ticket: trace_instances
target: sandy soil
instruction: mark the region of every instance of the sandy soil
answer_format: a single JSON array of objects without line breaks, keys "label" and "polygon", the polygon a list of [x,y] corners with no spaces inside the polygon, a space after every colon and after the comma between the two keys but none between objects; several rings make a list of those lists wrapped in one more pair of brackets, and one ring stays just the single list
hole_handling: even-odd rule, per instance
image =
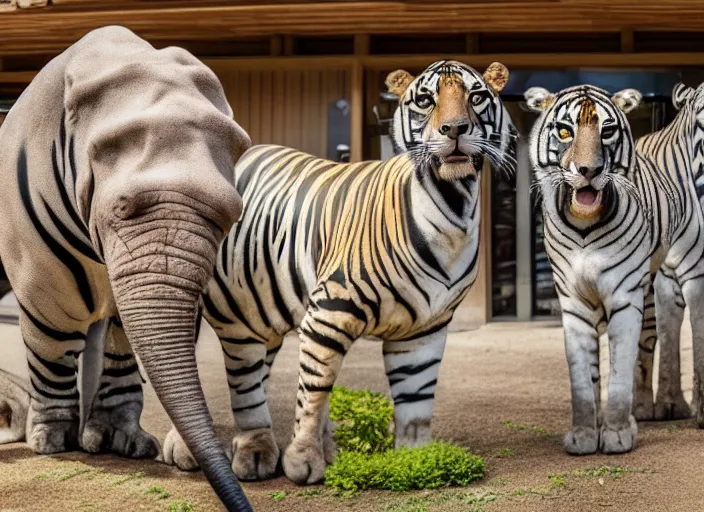
[{"label": "sandy soil", "polygon": [[[638,447],[633,453],[617,456],[570,457],[562,451],[562,437],[570,424],[570,398],[561,327],[548,323],[506,323],[489,325],[475,331],[451,334],[440,374],[433,431],[437,438],[458,442],[486,458],[488,473],[484,479],[468,488],[418,493],[369,492],[350,498],[336,497],[322,487],[298,488],[284,478],[244,486],[256,511],[386,511],[461,510],[578,511],[605,508],[621,511],[649,511],[704,510],[704,431],[698,430],[692,421],[641,424]],[[115,457],[69,453],[53,456],[36,456],[22,444],[0,446],[0,511],[222,510],[202,473],[183,473],[153,461],[133,461]],[[234,432],[221,354],[213,333],[206,327],[199,366],[210,408],[223,439],[228,439]],[[287,339],[273,369],[270,399],[280,445],[285,445],[290,435],[295,395],[297,348],[296,338]],[[388,392],[379,344],[362,340],[353,348],[344,365],[339,384]],[[0,366],[24,375],[23,349],[17,326],[0,325],[4,346]],[[148,387],[142,425],[162,440],[170,425],[165,413]],[[683,329],[683,384],[691,395],[691,351],[689,329]],[[592,470],[603,465],[619,468],[603,474]],[[603,371],[608,368],[606,348],[602,350]]]}]

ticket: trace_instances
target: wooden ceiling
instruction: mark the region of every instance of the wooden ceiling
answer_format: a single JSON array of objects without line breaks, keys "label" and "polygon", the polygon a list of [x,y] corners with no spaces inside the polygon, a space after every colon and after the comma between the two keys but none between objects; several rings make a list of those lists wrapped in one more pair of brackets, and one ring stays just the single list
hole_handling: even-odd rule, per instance
[{"label": "wooden ceiling", "polygon": [[0,55],[54,54],[60,52],[90,30],[106,25],[117,24],[127,26],[148,40],[219,41],[280,35],[315,36],[365,34],[442,34],[476,32],[486,33],[605,32],[704,31],[704,2],[700,0],[451,0],[447,3],[416,1],[313,1],[299,0],[295,3],[278,0],[249,1],[161,0],[51,0],[48,6],[0,13]]}]

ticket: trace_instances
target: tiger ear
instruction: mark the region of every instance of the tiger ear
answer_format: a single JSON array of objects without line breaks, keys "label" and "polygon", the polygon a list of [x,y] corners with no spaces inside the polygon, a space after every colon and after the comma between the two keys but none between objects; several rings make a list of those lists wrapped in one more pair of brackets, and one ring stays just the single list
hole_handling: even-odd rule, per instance
[{"label": "tiger ear", "polygon": [[507,84],[509,77],[509,71],[504,65],[498,62],[494,62],[488,66],[483,75],[483,77],[488,86],[497,94],[501,92]]},{"label": "tiger ear", "polygon": [[635,89],[624,89],[612,95],[612,100],[626,115],[638,107],[642,99],[642,94]]},{"label": "tiger ear", "polygon": [[547,109],[555,100],[555,94],[551,93],[547,90],[540,87],[532,87],[524,92],[524,97],[528,110],[540,113]]},{"label": "tiger ear", "polygon": [[695,89],[686,85],[682,82],[678,82],[673,88],[672,93],[672,102],[675,109],[679,111],[683,107],[687,100],[691,98],[695,91]]},{"label": "tiger ear", "polygon": [[414,76],[402,69],[389,73],[385,80],[385,84],[389,92],[396,95],[400,98],[414,79]]}]

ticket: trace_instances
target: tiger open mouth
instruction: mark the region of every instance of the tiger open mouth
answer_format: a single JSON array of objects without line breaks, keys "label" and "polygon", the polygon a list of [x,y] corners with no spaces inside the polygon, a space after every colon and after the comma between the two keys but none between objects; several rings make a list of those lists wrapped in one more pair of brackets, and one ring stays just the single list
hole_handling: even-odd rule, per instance
[{"label": "tiger open mouth", "polygon": [[578,218],[586,220],[591,219],[600,213],[602,206],[602,191],[598,191],[593,187],[589,185],[573,190],[571,201],[570,208],[571,213]]}]

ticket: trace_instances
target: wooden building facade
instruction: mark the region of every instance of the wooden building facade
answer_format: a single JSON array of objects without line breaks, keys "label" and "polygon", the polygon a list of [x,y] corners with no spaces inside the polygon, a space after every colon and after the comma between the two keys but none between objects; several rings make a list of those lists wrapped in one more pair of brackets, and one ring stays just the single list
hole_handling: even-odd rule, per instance
[{"label": "wooden building facade", "polygon": [[[647,102],[631,117],[639,135],[660,127],[671,115],[667,95],[675,78],[695,83],[703,79],[697,71],[704,68],[704,2],[697,0],[453,0],[440,4],[425,1],[201,0],[0,0],[0,108],[10,105],[44,64],[93,28],[114,24],[126,26],[158,47],[181,45],[203,60],[221,79],[237,121],[250,135],[254,143],[277,143],[332,158],[338,143],[348,146],[351,161],[383,157],[386,118],[391,109],[381,96],[385,74],[401,67],[415,74],[437,59],[454,58],[481,70],[493,61],[503,62],[518,78],[519,84],[509,88],[505,100],[522,134],[527,137],[532,120],[520,107],[521,88],[543,78],[553,84],[569,84],[591,72],[602,72],[600,80],[629,84],[635,73],[655,77],[645,82]],[[515,183],[499,183],[486,171],[482,185],[483,215],[481,273],[478,282],[456,315],[455,329],[477,325],[496,317],[526,319],[551,313],[551,280],[541,248],[540,217],[530,197],[530,171],[524,146],[519,146],[519,167]]]}]

